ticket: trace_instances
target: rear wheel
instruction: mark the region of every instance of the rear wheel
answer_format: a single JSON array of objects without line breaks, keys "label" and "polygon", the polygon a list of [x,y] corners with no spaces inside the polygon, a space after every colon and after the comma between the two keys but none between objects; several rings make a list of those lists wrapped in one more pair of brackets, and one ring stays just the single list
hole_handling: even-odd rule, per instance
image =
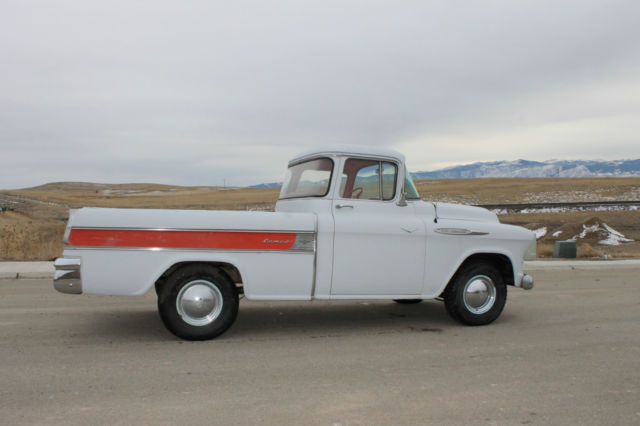
[{"label": "rear wheel", "polygon": [[447,311],[455,320],[467,325],[483,325],[491,323],[501,314],[506,302],[507,290],[502,277],[498,270],[490,264],[482,263],[472,263],[458,271],[445,291],[444,300]]},{"label": "rear wheel", "polygon": [[205,340],[215,338],[227,330],[234,323],[238,309],[238,295],[235,286],[227,276],[218,269],[210,265],[195,264],[181,268],[172,273],[161,287],[158,299],[158,306],[160,317],[167,328],[178,337],[189,340]]}]

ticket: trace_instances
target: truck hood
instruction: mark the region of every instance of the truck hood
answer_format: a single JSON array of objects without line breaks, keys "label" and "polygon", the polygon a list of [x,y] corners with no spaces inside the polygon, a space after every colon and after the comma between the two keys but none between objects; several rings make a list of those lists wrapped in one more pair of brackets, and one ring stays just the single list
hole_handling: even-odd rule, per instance
[{"label": "truck hood", "polygon": [[437,202],[438,203],[433,203],[436,209],[437,218],[474,221],[493,222],[499,222],[497,215],[486,209],[472,206]]}]

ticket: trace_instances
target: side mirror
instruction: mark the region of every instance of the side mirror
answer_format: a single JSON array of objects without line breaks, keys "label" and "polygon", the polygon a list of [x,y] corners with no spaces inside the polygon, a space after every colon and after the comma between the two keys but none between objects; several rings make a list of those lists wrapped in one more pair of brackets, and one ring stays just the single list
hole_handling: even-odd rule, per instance
[{"label": "side mirror", "polygon": [[405,189],[403,185],[401,192],[401,194],[400,198],[396,204],[398,205],[396,206],[404,207],[408,206],[406,199]]}]

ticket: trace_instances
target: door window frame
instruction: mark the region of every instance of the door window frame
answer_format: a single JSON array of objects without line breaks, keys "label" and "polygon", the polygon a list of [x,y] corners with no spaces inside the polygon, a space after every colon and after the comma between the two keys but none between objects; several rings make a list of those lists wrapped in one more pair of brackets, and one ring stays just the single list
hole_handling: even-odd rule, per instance
[{"label": "door window frame", "polygon": [[[365,202],[376,202],[391,203],[396,201],[402,189],[399,185],[401,185],[400,173],[404,172],[404,167],[394,158],[368,156],[349,155],[341,156],[341,160],[339,165],[340,169],[340,173],[334,173],[336,177],[335,179],[334,200],[345,200]],[[379,191],[380,199],[369,199],[347,198],[343,198],[341,188],[342,177],[344,173],[344,169],[347,161],[351,159],[356,160],[365,160],[379,163],[378,164],[379,173],[382,171],[382,163],[388,163],[393,165],[396,171],[394,181],[394,194],[392,198],[388,199],[382,199],[383,192],[382,179],[380,174],[379,185]]]}]

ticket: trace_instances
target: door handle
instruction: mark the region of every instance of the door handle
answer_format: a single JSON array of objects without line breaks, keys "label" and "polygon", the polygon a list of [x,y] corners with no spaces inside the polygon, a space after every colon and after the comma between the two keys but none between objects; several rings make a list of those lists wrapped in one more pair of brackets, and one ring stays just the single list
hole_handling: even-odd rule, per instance
[{"label": "door handle", "polygon": [[335,208],[336,207],[338,209],[349,208],[353,209],[354,207],[353,205],[343,204],[336,204]]}]

